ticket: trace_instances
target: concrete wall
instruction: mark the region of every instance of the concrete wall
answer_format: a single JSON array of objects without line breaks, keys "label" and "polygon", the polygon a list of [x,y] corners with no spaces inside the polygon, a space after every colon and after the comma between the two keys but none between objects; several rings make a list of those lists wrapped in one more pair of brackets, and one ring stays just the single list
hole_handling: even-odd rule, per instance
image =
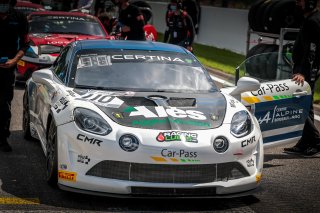
[{"label": "concrete wall", "polygon": [[[248,10],[244,10],[227,8],[210,7],[206,6],[202,6],[201,23],[200,21],[199,33],[196,38],[196,42],[202,44],[230,50],[238,53],[245,54],[246,52],[247,31],[248,27],[248,23],[247,18],[248,14]],[[149,2],[152,8],[153,12],[153,23],[156,28],[158,32],[165,32],[165,15],[167,7],[167,3],[159,2]]]}]

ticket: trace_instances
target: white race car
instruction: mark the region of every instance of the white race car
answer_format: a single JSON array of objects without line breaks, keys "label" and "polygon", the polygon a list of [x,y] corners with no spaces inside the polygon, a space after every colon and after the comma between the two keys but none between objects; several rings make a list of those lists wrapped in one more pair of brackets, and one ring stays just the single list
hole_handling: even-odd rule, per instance
[{"label": "white race car", "polygon": [[[124,41],[90,40],[84,40],[71,43],[65,47],[51,68],[36,71],[27,82],[24,98],[23,130],[26,139],[39,138],[46,157],[47,171],[47,181],[65,190],[92,194],[128,196],[220,197],[246,195],[256,190],[260,183],[263,164],[263,139],[260,125],[271,123],[281,124],[278,114],[285,113],[291,106],[278,105],[272,113],[267,106],[263,113],[254,107],[260,97],[271,103],[270,93],[288,95],[297,86],[289,80],[281,83],[260,84],[257,80],[246,77],[239,79],[237,87],[219,90],[206,70],[191,53],[181,47],[160,43]],[[308,110],[296,108],[302,122]],[[268,129],[270,135],[268,142],[274,142],[272,129]],[[241,93],[248,109],[241,102]],[[253,113],[258,112],[259,123]],[[309,85],[305,85],[299,89],[307,89]]]}]

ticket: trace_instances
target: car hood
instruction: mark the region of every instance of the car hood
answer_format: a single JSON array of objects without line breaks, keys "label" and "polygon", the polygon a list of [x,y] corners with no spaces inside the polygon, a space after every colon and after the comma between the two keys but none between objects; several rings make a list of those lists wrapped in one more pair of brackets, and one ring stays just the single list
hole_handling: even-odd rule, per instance
[{"label": "car hood", "polygon": [[65,46],[71,42],[78,40],[95,39],[102,39],[105,37],[101,36],[86,35],[68,34],[56,34],[38,33],[31,33],[33,34],[29,34],[29,37],[33,42],[36,46],[41,45],[46,45]]},{"label": "car hood", "polygon": [[142,93],[126,92],[116,94],[98,91],[84,93],[84,91],[80,92],[81,99],[93,103],[111,119],[118,124],[131,127],[149,129],[174,130],[200,130],[216,128],[220,126],[224,120],[226,109],[226,99],[220,92],[216,92],[203,94],[177,93]]}]

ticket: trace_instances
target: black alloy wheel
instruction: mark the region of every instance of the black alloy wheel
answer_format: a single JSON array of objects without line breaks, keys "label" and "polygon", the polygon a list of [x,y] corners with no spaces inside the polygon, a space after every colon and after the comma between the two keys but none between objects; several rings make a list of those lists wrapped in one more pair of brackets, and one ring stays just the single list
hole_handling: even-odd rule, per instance
[{"label": "black alloy wheel", "polygon": [[47,176],[47,180],[48,184],[52,186],[56,186],[57,185],[58,177],[58,162],[57,143],[57,129],[55,125],[55,122],[52,120],[50,124],[49,130],[47,138],[46,150],[47,150],[46,160],[46,164],[47,172],[46,171]]},{"label": "black alloy wheel", "polygon": [[31,140],[32,138],[30,128],[30,118],[29,107],[28,94],[26,90],[23,97],[23,137],[27,140]]}]

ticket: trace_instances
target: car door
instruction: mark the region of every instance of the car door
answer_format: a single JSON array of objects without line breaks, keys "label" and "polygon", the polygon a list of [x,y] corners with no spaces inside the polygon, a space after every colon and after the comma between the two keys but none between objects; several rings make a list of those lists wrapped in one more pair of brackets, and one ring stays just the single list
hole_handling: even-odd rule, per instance
[{"label": "car door", "polygon": [[292,69],[291,65],[287,63],[280,65],[274,60],[277,53],[268,53],[252,56],[254,57],[249,58],[238,67],[239,76],[248,76],[258,79],[261,83],[260,88],[256,91],[246,92],[241,94],[241,101],[255,116],[259,122],[263,137],[264,145],[275,145],[279,143],[283,144],[295,141],[301,137],[304,123],[308,116],[311,104],[312,98],[311,88],[306,81],[303,86],[297,84],[289,78],[291,77]]}]

